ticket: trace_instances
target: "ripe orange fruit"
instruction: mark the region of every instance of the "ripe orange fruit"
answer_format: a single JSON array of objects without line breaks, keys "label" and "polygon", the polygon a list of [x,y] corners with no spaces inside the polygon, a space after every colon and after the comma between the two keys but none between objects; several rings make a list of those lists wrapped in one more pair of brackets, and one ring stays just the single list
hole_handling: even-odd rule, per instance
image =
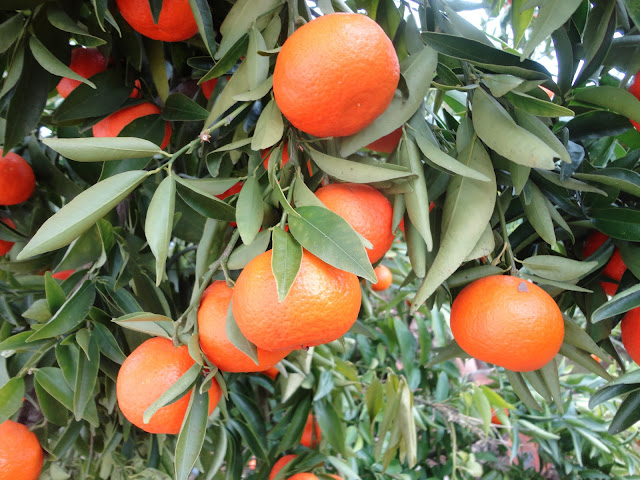
[{"label": "ripe orange fruit", "polygon": [[22,203],[29,199],[35,188],[35,176],[31,167],[24,158],[12,152],[8,152],[5,157],[1,148],[0,151],[0,205],[14,205]]},{"label": "ripe orange fruit", "polygon": [[35,434],[28,430],[26,426],[10,420],[6,420],[0,426],[0,480],[37,480],[40,474],[42,468],[44,456],[43,451]]},{"label": "ripe orange fruit", "polygon": [[304,446],[311,448],[315,448],[320,442],[322,438],[321,431],[319,426],[315,417],[310,413],[307,419],[300,442]]},{"label": "ripe orange fruit", "polygon": [[260,372],[267,376],[271,378],[273,380],[275,380],[279,373],[279,371],[275,366]]},{"label": "ripe orange fruit", "polygon": [[[634,81],[630,87],[629,88],[629,92],[633,94],[634,96],[640,100],[640,72],[638,72],[635,76]],[[630,121],[636,129],[636,130],[640,131],[640,125],[639,123],[634,121],[635,120],[630,120]]]},{"label": "ripe orange fruit", "polygon": [[356,321],[361,303],[361,293],[358,280],[354,274],[337,269],[304,250],[299,271],[286,298],[280,303],[278,299],[276,283],[271,267],[272,249],[250,260],[237,279],[232,298],[232,308],[236,323],[246,338],[260,348],[271,351],[288,350],[317,345],[335,340],[346,333]]},{"label": "ripe orange fruit", "polygon": [[[161,113],[160,109],[155,105],[149,102],[133,105],[135,106],[126,107],[111,114],[93,126],[93,137],[117,137],[124,127],[133,121],[142,117]],[[160,148],[165,148],[168,144],[171,136],[172,130],[169,123],[165,121],[165,135]]]},{"label": "ripe orange fruit", "polygon": [[298,473],[288,478],[288,480],[318,480],[317,476],[311,473]]},{"label": "ripe orange fruit", "polygon": [[258,354],[259,366],[253,360],[234,346],[227,336],[226,331],[226,321],[228,308],[233,292],[224,281],[215,281],[207,288],[203,294],[198,312],[198,318],[199,338],[201,349],[210,362],[223,371],[230,372],[253,372],[267,370],[284,358],[289,352],[285,351],[271,352],[258,348]]},{"label": "ripe orange fruit", "polygon": [[273,480],[281,469],[287,464],[299,456],[293,454],[289,454],[280,458],[279,460],[275,462],[269,475],[269,480]]},{"label": "ripe orange fruit", "polygon": [[381,291],[387,289],[392,283],[393,279],[392,274],[388,267],[384,265],[380,265],[374,269],[377,278],[377,282],[371,284],[371,289],[375,291]]},{"label": "ripe orange fruit", "polygon": [[397,88],[399,77],[399,62],[392,43],[380,26],[367,16],[361,14],[335,13],[316,18],[298,29],[285,41],[277,57],[273,80],[273,89],[276,101],[283,115],[297,128],[307,133],[320,137],[334,136],[339,137],[353,134],[372,123],[389,105]]},{"label": "ripe orange fruit", "polygon": [[632,360],[638,364],[640,364],[640,306],[627,312],[623,318],[621,324],[621,329],[622,341],[625,348]]},{"label": "ripe orange fruit", "polygon": [[391,246],[394,239],[392,228],[393,209],[386,197],[369,185],[349,183],[334,183],[320,188],[315,193],[325,206],[345,219],[356,231],[367,239],[373,245],[373,249],[367,251],[369,259],[373,264],[385,255]]},{"label": "ripe orange fruit", "polygon": [[380,152],[387,153],[392,153],[398,144],[402,136],[402,128],[398,128],[392,132],[382,137],[377,140],[366,146],[366,148]]},{"label": "ripe orange fruit", "polygon": [[[290,159],[288,151],[288,144],[286,141],[283,146],[282,155],[282,166],[286,165]],[[268,169],[268,165],[270,157],[271,150],[263,150],[261,153],[261,157],[264,159],[263,164],[265,170]],[[311,170],[309,165],[309,169],[311,173]]]},{"label": "ripe orange fruit", "polygon": [[214,89],[219,79],[220,78],[216,78],[209,80],[202,83],[201,86],[204,95],[207,100],[209,100]]},{"label": "ripe orange fruit", "polygon": [[[609,261],[602,272],[605,276],[619,282],[627,268],[623,261],[618,248],[615,248],[613,253]],[[588,238],[583,249],[583,256],[586,258],[590,256],[604,244],[609,237],[598,231],[594,231]],[[618,287],[617,283],[602,281],[600,284],[607,295],[614,296]]]},{"label": "ripe orange fruit", "polygon": [[[107,61],[103,54],[96,48],[87,48],[77,47],[72,50],[69,68],[78,74],[87,79],[98,73],[106,70],[107,66]],[[58,84],[56,88],[61,97],[65,98],[82,82],[64,76]]]},{"label": "ripe orange fruit", "polygon": [[[10,251],[13,246],[15,242],[0,239],[0,257],[6,255]],[[14,229],[17,227],[12,220],[8,218],[0,218],[0,221]]]},{"label": "ripe orange fruit", "polygon": [[[143,413],[155,401],[187,371],[195,362],[189,354],[187,346],[174,347],[172,340],[156,337],[145,341],[128,356],[120,368],[117,378],[117,398],[120,409],[126,418],[134,425],[149,433],[158,433],[177,434],[180,430],[190,399],[191,392],[175,402],[159,409],[146,425],[143,421]],[[221,390],[214,379],[209,392],[209,415],[214,410],[221,396]]]},{"label": "ripe orange fruit", "polygon": [[[502,425],[502,423],[497,414],[495,409],[491,407],[491,423],[494,424],[498,425]],[[503,408],[503,410],[506,416],[508,416],[508,410],[507,408]]]},{"label": "ripe orange fruit", "polygon": [[157,40],[172,42],[187,40],[199,31],[188,0],[164,0],[157,25],[154,21],[148,0],[116,0],[118,8],[123,17],[132,28],[144,36]]},{"label": "ripe orange fruit", "polygon": [[66,270],[55,273],[52,274],[52,277],[56,279],[63,280],[63,281],[69,278],[69,277],[76,271],[72,269],[70,270]]},{"label": "ripe orange fruit", "polygon": [[564,324],[561,311],[551,296],[541,288],[527,281],[513,276],[497,275],[482,278],[471,283],[460,292],[454,301],[451,309],[450,322],[452,333],[457,343],[466,353],[480,360],[500,366],[513,371],[531,371],[544,367],[558,352],[564,339]]}]

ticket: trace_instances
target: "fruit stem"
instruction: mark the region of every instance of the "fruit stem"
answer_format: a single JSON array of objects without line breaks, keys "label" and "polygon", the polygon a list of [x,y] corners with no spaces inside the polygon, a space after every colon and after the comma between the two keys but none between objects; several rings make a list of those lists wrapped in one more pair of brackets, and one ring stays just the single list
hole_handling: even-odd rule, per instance
[{"label": "fruit stem", "polygon": [[501,231],[506,248],[507,259],[507,263],[511,270],[511,275],[515,275],[516,271],[514,256],[508,237],[505,215],[500,200],[500,196],[498,196],[496,203],[497,210],[501,227]]}]

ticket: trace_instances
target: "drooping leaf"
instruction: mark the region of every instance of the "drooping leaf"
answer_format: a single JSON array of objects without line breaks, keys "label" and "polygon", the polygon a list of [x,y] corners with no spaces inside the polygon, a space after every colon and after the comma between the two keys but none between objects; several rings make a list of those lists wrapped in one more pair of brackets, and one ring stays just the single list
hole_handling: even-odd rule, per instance
[{"label": "drooping leaf", "polygon": [[176,188],[174,180],[172,176],[168,176],[161,183],[156,190],[149,205],[144,230],[150,248],[156,259],[156,285],[160,285],[164,275],[165,266],[170,245],[174,217]]},{"label": "drooping leaf", "polygon": [[299,271],[302,258],[302,247],[293,238],[290,234],[279,228],[273,229],[273,252],[271,265],[277,288],[279,302],[283,302],[292,286]]}]

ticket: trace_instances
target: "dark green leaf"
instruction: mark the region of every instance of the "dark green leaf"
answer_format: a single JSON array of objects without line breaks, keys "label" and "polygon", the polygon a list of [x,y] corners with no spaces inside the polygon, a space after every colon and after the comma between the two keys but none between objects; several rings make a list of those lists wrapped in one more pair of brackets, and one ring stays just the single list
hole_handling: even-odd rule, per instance
[{"label": "dark green leaf", "polygon": [[176,445],[175,458],[175,478],[178,480],[187,480],[189,477],[202,449],[204,442],[207,429],[207,420],[209,412],[209,395],[206,391],[201,393],[197,383],[190,400],[186,415],[181,428]]},{"label": "dark green leaf", "polygon": [[168,121],[190,121],[205,120],[208,116],[209,112],[188,97],[180,93],[173,93],[168,97],[162,112],[162,118]]},{"label": "dark green leaf", "polygon": [[608,433],[612,435],[615,435],[625,430],[630,427],[640,419],[640,391],[637,391],[630,393],[628,397],[624,399],[609,426]]},{"label": "dark green leaf", "polygon": [[168,176],[161,183],[156,190],[148,207],[144,230],[150,248],[156,259],[156,285],[160,285],[164,275],[166,261],[169,250],[173,225],[175,209],[175,197],[176,191],[175,182],[172,176]]},{"label": "dark green leaf", "polygon": [[[143,418],[143,423],[148,423],[156,412],[163,407],[171,404],[188,394],[192,393],[193,388],[202,370],[202,365],[195,363],[174,383],[144,411]],[[208,391],[203,394],[208,398]]]},{"label": "dark green leaf", "polygon": [[100,364],[100,357],[96,335],[90,335],[86,354],[80,353],[78,363],[74,387],[73,400],[73,410],[76,421],[80,421],[84,416],[85,409],[89,403],[93,401],[94,389],[97,381],[97,377]]},{"label": "dark green leaf", "polygon": [[617,207],[619,208],[610,208],[594,209],[589,216],[591,222],[598,230],[607,235],[614,238],[636,242],[640,242],[640,210],[634,210],[627,208]]},{"label": "dark green leaf", "polygon": [[95,89],[96,89],[96,85],[91,81],[76,73],[66,65],[59,60],[33,35],[29,38],[29,46],[34,57],[44,69],[56,76],[70,78],[81,82]]},{"label": "dark green leaf", "polygon": [[0,388],[0,423],[4,422],[20,409],[24,398],[25,390],[24,379],[21,377],[13,377]]},{"label": "dark green leaf", "polygon": [[49,311],[53,314],[57,312],[59,308],[63,305],[66,300],[66,296],[63,289],[58,283],[52,276],[51,272],[45,272],[45,289]]}]

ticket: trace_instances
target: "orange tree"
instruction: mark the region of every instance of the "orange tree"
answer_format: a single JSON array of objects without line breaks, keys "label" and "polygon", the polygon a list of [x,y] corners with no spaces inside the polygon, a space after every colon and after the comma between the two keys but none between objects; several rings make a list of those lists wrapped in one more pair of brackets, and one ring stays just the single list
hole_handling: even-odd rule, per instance
[{"label": "orange tree", "polygon": [[[45,453],[42,478],[372,479],[489,478],[605,478],[629,475],[640,466],[632,441],[640,415],[640,377],[629,358],[638,358],[637,314],[640,302],[640,122],[640,8],[635,0],[489,1],[484,4],[498,29],[490,35],[467,22],[459,12],[475,5],[461,1],[281,0],[2,0],[0,10],[0,429],[28,425]],[[15,478],[15,468],[26,461],[35,477],[40,469],[40,451],[26,453],[1,437],[0,479]],[[372,289],[378,264],[390,268],[393,285],[381,292]]]}]

